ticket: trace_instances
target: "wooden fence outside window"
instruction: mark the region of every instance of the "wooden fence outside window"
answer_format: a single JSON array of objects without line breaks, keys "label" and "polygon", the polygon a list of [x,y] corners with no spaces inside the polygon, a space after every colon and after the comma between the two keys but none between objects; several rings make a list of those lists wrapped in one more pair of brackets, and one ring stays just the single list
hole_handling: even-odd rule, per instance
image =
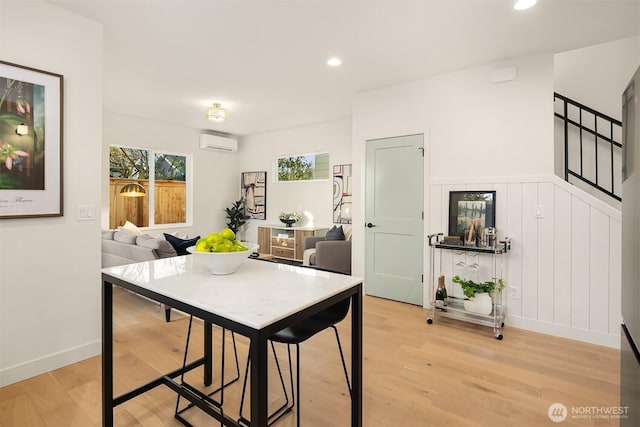
[{"label": "wooden fence outside window", "polygon": [[[128,183],[137,182],[144,186],[148,192],[149,186],[148,180],[140,179],[110,178],[110,185],[109,198],[110,202],[109,211],[109,228],[114,229],[129,221],[140,227],[149,227],[149,192],[142,197],[124,197],[119,195],[121,188]],[[154,224],[173,224],[186,222],[186,183],[182,181],[162,180],[155,180]]]}]

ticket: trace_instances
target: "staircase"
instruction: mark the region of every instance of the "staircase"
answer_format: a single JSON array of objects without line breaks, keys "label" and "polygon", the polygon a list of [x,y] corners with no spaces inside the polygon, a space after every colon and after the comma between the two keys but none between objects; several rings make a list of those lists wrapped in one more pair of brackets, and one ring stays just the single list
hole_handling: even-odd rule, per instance
[{"label": "staircase", "polygon": [[621,176],[622,156],[622,122],[557,93],[554,93],[554,110],[556,133],[561,139],[563,147],[564,163],[564,179],[606,202],[615,206],[621,201],[622,180]]}]

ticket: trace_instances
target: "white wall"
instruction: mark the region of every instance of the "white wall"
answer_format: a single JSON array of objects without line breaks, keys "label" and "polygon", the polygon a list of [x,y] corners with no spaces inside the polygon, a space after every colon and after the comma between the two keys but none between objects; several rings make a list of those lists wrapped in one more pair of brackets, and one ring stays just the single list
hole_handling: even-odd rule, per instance
[{"label": "white wall", "polygon": [[[555,75],[554,79],[555,91],[580,103],[620,121],[622,114],[621,96],[631,77],[640,64],[640,36],[624,39],[556,54],[554,58]],[[555,143],[555,174],[564,177],[564,142],[562,122],[556,118]],[[589,186],[576,179],[575,184],[619,210],[621,205],[613,199],[600,194]],[[610,167],[608,163],[600,161],[600,179],[605,187],[609,188]],[[585,149],[584,173],[595,179],[594,161],[589,163],[589,155],[593,156],[592,151]],[[590,116],[586,114],[583,118],[585,124],[592,126]],[[615,163],[619,165],[620,154],[618,150],[614,153]],[[576,153],[570,155],[570,159],[580,159],[575,146]],[[621,141],[621,131],[614,134],[615,140]],[[621,182],[618,180],[613,182],[619,192]],[[600,158],[606,157],[607,151],[601,151]],[[600,122],[600,131],[607,134],[607,130],[602,130]],[[574,132],[574,140],[580,137]],[[571,116],[577,120],[577,113]],[[558,103],[557,108],[561,108],[562,103]],[[571,169],[578,170],[576,165]],[[587,136],[587,142],[592,139]]]},{"label": "white wall", "polygon": [[[267,171],[267,220],[250,220],[245,229],[245,239],[257,242],[257,227],[266,224],[281,224],[278,219],[279,213],[295,211],[302,213],[307,211],[307,217],[298,224],[302,226],[322,226],[329,227],[333,224],[332,209],[332,179],[322,181],[277,183],[273,182],[275,158],[283,156],[319,152],[330,152],[330,164],[351,164],[351,120],[345,119],[254,135],[242,138],[239,144],[240,161],[239,166],[240,172],[259,171]],[[238,185],[238,195],[240,190]]]},{"label": "white wall", "polygon": [[[508,258],[507,285],[516,287],[521,298],[512,301],[509,321],[514,325],[548,333],[617,347],[617,324],[619,320],[619,265],[607,255],[615,250],[620,233],[617,213],[589,196],[574,194],[572,188],[553,176],[553,92],[554,88],[553,55],[539,54],[447,74],[356,96],[353,112],[354,206],[354,275],[364,276],[364,231],[356,225],[365,222],[364,162],[367,140],[371,139],[418,133],[425,133],[425,233],[445,231],[449,189],[496,189],[499,237],[512,236],[514,249]],[[491,70],[514,65],[517,69],[517,80],[498,84],[490,83]],[[533,206],[543,204],[545,219],[533,220]],[[427,250],[425,246],[425,278],[430,276]],[[425,306],[429,304],[429,291],[425,283]]]},{"label": "white wall", "polygon": [[102,26],[41,1],[0,2],[0,56],[3,60],[64,75],[64,135],[63,139],[64,217],[54,218],[0,220],[0,386],[8,384],[100,353],[100,221],[77,221],[77,205],[94,205],[98,214],[100,208],[102,103]]},{"label": "white wall", "polygon": [[640,37],[634,37],[560,53],[554,56],[554,81],[555,91],[621,121],[622,106],[621,101],[622,93],[629,82],[633,73],[640,64]]},{"label": "white wall", "polygon": [[[552,115],[553,69],[552,54],[529,56],[459,71],[356,96],[353,109],[354,223],[364,223],[364,165],[366,140],[379,138],[421,133],[425,133],[425,179],[466,178],[473,182],[476,177],[549,174],[553,172],[553,126]],[[364,231],[357,225],[354,229],[354,275],[364,275]],[[491,71],[514,65],[517,69],[517,80],[496,84],[490,82]],[[425,193],[425,213],[429,213],[429,195]]]},{"label": "white wall", "polygon": [[193,203],[193,225],[176,228],[157,226],[146,231],[153,235],[166,231],[177,231],[179,236],[187,234],[191,237],[217,231],[225,227],[226,219],[224,208],[229,206],[238,199],[240,180],[238,170],[239,153],[221,152],[199,149],[200,130],[173,125],[105,111],[104,118],[102,162],[104,172],[102,176],[102,228],[108,228],[108,190],[109,186],[108,169],[109,145],[119,145],[164,150],[170,153],[190,155],[192,159]]},{"label": "white wall", "polygon": [[[553,92],[553,64],[551,55],[535,55],[459,71],[359,95],[355,98],[353,111],[354,149],[360,151],[364,146],[364,141],[369,139],[425,132],[425,139],[429,144],[430,160],[425,171],[432,177],[496,176],[514,173],[527,174],[549,173],[553,171],[553,131],[551,119],[553,112],[548,94]],[[516,81],[492,84],[490,78],[492,71],[512,66],[518,68]]]}]

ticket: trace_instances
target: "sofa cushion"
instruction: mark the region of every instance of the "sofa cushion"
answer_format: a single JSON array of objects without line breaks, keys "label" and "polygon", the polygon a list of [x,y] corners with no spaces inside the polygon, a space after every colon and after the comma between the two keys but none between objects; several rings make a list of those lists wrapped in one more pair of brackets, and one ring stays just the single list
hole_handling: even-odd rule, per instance
[{"label": "sofa cushion", "polygon": [[159,258],[165,258],[179,255],[177,253],[177,252],[171,244],[167,240],[155,238],[147,234],[140,235],[142,236],[137,236],[136,240],[136,244],[140,246],[155,250]]},{"label": "sofa cushion", "polygon": [[112,240],[102,239],[102,268],[145,261],[151,261],[158,258],[156,251],[136,244],[128,244]]},{"label": "sofa cushion", "polygon": [[325,240],[345,240],[345,235],[341,226],[338,227],[334,225],[326,234],[325,236]]},{"label": "sofa cushion", "polygon": [[115,231],[113,230],[104,230],[103,228],[102,233],[102,239],[111,240],[113,240]]},{"label": "sofa cushion", "polygon": [[169,234],[175,237],[178,237],[185,240],[189,238],[188,234],[185,234],[181,236],[179,236],[177,232],[174,232],[170,233],[158,233],[156,236],[156,238],[162,239],[166,240],[165,235],[165,234]]},{"label": "sofa cushion", "polygon": [[165,238],[174,248],[178,255],[187,255],[190,253],[185,250],[191,246],[195,246],[196,242],[200,239],[200,235],[192,239],[183,239],[179,238],[167,233],[163,233]]},{"label": "sofa cushion", "polygon": [[135,245],[136,243],[137,236],[132,234],[125,231],[119,230],[120,231],[116,231],[113,235],[113,240],[123,243]]}]

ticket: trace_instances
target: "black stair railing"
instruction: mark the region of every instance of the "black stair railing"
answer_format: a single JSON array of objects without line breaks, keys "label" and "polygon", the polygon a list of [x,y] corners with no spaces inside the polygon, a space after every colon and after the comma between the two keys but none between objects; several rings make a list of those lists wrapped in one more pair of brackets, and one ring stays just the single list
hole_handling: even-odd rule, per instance
[{"label": "black stair railing", "polygon": [[[621,149],[622,122],[564,96],[554,92],[555,117],[562,121],[564,144],[564,179],[570,183],[571,176],[586,183],[617,200],[621,201],[621,189],[615,182],[620,182],[621,172]],[[585,168],[585,159],[588,163],[589,168]],[[573,149],[570,151],[570,141]]]}]

